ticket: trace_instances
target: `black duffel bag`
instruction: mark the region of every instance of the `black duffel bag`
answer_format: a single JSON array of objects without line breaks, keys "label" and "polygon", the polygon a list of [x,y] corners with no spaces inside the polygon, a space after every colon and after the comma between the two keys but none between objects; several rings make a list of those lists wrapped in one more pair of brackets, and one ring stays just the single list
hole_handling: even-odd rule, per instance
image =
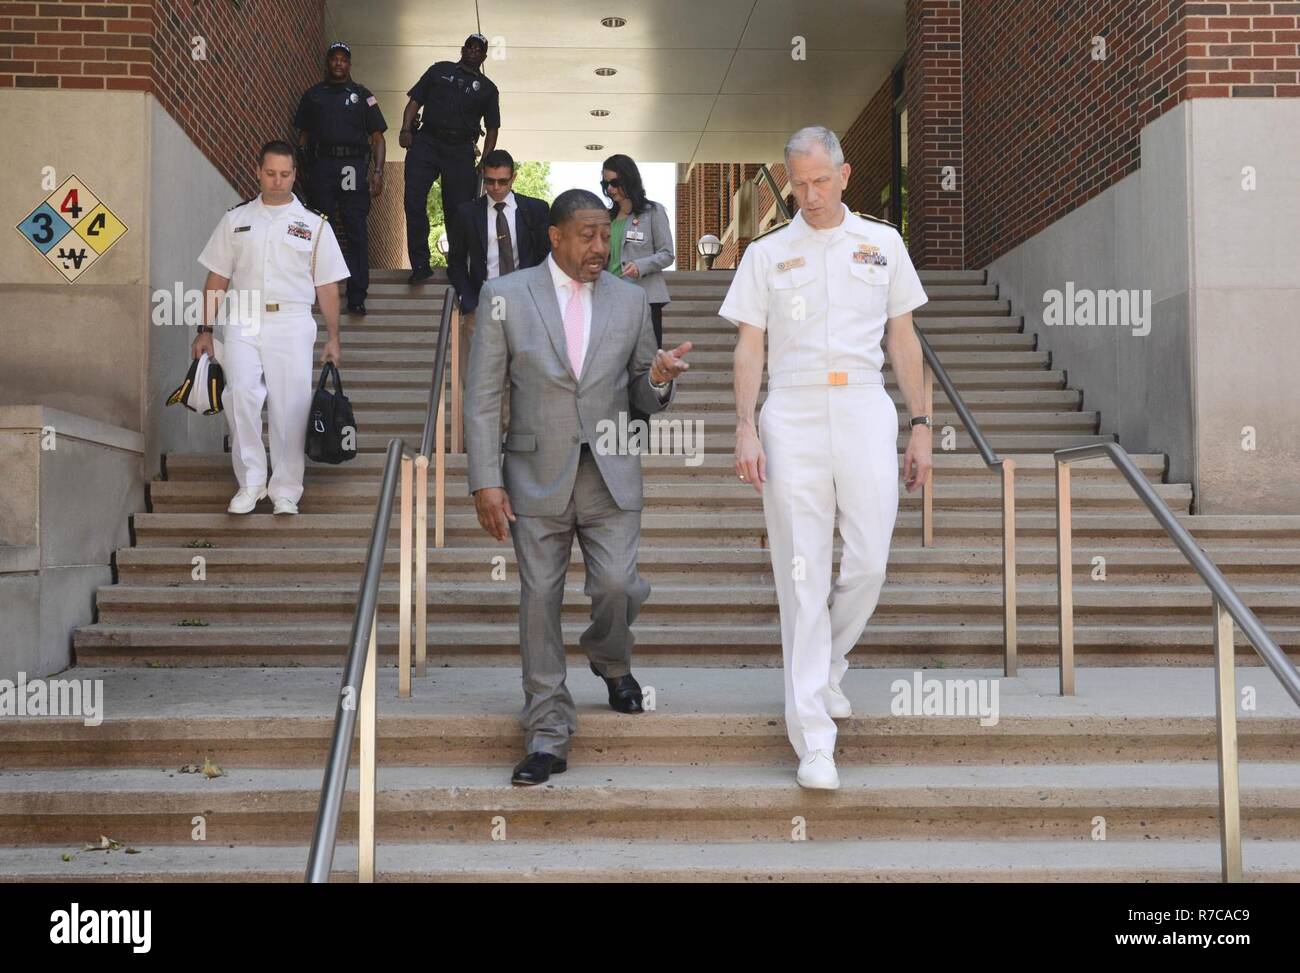
[{"label": "black duffel bag", "polygon": [[[339,372],[332,362],[326,362],[322,368],[319,383],[314,395],[309,415],[306,442],[306,456],[316,462],[338,464],[354,459],[357,454],[357,433],[353,410],[349,401],[343,393]],[[331,393],[326,387],[327,379],[332,373],[334,389]]]}]

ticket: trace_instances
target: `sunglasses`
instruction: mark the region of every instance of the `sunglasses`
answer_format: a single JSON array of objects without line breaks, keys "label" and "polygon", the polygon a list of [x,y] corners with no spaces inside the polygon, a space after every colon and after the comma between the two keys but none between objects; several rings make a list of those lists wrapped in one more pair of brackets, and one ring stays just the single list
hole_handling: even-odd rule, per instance
[{"label": "sunglasses", "polygon": [[622,189],[622,185],[619,178],[615,178],[608,180],[603,179],[599,182],[603,190],[608,190],[609,188]]},{"label": "sunglasses", "polygon": [[483,181],[484,185],[498,186],[499,185],[508,185],[513,177],[512,175],[511,177],[499,178],[483,177]]}]

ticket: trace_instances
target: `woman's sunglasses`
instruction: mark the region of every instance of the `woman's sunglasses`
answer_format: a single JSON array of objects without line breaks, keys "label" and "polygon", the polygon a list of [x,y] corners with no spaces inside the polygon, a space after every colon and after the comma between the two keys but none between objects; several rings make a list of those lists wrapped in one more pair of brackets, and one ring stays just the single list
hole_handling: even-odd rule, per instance
[{"label": "woman's sunglasses", "polygon": [[622,187],[620,179],[616,177],[616,178],[608,180],[602,179],[600,183],[603,191],[607,191],[611,188],[617,189],[621,189]]}]

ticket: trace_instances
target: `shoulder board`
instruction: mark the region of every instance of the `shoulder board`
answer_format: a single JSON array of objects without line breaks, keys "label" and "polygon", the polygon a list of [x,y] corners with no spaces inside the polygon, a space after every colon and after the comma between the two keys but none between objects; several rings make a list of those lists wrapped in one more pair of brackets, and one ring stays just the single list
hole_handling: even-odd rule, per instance
[{"label": "shoulder board", "polygon": [[259,197],[255,196],[240,202],[229,208],[226,212],[229,212],[249,204]]},{"label": "shoulder board", "polygon": [[854,211],[854,215],[866,220],[886,225],[891,227],[897,229],[897,226],[891,222],[865,213]]},{"label": "shoulder board", "polygon": [[751,243],[787,227],[791,221],[789,220],[785,220],[762,232],[752,238]]},{"label": "shoulder board", "polygon": [[328,216],[326,213],[303,204],[303,208],[309,212],[318,216],[324,221],[328,221]]}]

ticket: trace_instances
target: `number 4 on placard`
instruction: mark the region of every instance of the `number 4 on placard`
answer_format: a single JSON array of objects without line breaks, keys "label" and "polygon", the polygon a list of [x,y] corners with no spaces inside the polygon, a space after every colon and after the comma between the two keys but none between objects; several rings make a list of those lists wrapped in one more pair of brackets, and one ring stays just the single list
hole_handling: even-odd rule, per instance
[{"label": "number 4 on placard", "polygon": [[60,212],[70,214],[73,222],[79,219],[83,209],[79,204],[78,199],[78,189],[75,187],[69,190],[60,205]]}]

